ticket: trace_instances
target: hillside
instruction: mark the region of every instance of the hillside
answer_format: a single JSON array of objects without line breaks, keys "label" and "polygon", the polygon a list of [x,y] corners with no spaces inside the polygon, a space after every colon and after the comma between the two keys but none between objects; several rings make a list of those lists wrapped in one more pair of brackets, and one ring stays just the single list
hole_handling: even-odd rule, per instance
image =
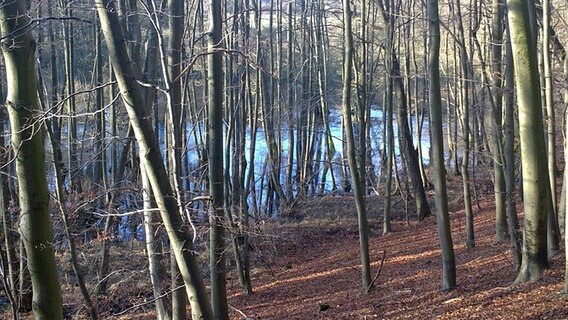
[{"label": "hillside", "polygon": [[[441,265],[435,216],[418,223],[412,216],[408,223],[403,216],[404,208],[399,197],[395,197],[393,233],[382,236],[382,197],[373,196],[367,199],[371,228],[370,242],[373,276],[381,270],[369,295],[361,293],[357,226],[353,199],[347,195],[331,195],[297,203],[288,217],[261,222],[253,235],[254,245],[252,252],[254,295],[247,297],[241,292],[235,273],[231,272],[227,284],[232,319],[292,320],[309,319],[568,319],[568,310],[565,297],[558,293],[562,288],[564,273],[564,253],[557,253],[551,260],[551,265],[540,281],[509,287],[516,274],[512,269],[508,242],[494,243],[494,205],[491,190],[479,188],[479,206],[475,207],[475,224],[476,248],[465,249],[464,215],[460,198],[460,177],[450,177],[449,184],[451,219],[456,257],[458,288],[448,292],[441,291]],[[108,293],[97,298],[97,304],[102,319],[155,319],[152,294],[142,242],[133,240],[114,243],[111,252],[111,271]],[[86,319],[86,314],[67,255],[60,253],[58,257],[64,294],[64,310],[67,319]],[[96,240],[82,247],[81,263],[87,272],[86,281],[91,284],[96,282],[96,267],[100,246]],[[1,316],[6,319],[11,318],[6,304]],[[31,319],[31,313],[23,315],[22,319]],[[235,270],[230,260],[228,270]],[[207,261],[202,261],[205,271]]]},{"label": "hillside", "polygon": [[[541,281],[509,287],[516,275],[510,263],[509,243],[494,243],[494,209],[491,195],[484,195],[480,200],[480,207],[475,210],[476,248],[465,249],[464,213],[456,210],[451,214],[454,244],[456,254],[458,287],[449,293],[441,291],[441,266],[435,219],[431,217],[422,223],[398,221],[394,224],[394,232],[386,236],[381,235],[380,223],[375,215],[372,220],[372,233],[370,244],[374,273],[378,270],[384,253],[386,257],[374,289],[367,295],[361,293],[360,286],[357,228],[354,219],[342,217],[350,207],[350,199],[327,199],[309,204],[311,212],[329,212],[329,216],[322,216],[276,227],[279,257],[272,269],[274,274],[264,271],[254,277],[255,295],[246,298],[240,293],[235,282],[231,282],[230,303],[252,319],[567,319],[568,315],[565,298],[558,294],[562,287],[564,272],[564,254],[558,254],[551,259],[551,268],[547,270]],[[243,318],[235,313],[234,320]],[[330,212],[329,201],[334,203]],[[368,202],[379,201],[376,197]]]}]

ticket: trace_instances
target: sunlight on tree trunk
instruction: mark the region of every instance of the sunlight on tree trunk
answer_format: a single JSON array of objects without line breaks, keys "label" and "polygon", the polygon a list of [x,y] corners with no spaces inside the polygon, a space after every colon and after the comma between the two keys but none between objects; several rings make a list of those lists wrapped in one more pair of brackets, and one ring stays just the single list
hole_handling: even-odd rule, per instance
[{"label": "sunlight on tree trunk", "polygon": [[16,170],[19,193],[19,204],[21,209],[19,230],[27,255],[27,265],[31,276],[33,291],[32,306],[35,319],[42,320],[55,320],[63,318],[62,301],[58,274],[53,247],[53,232],[49,209],[49,194],[46,177],[45,156],[41,132],[42,121],[38,121],[39,111],[35,58],[35,43],[31,37],[29,25],[31,23],[26,8],[26,1],[18,0],[3,4],[0,8],[0,23],[2,38],[2,48],[5,64],[8,90],[6,100],[6,106],[9,114],[11,130],[11,141],[16,157]]},{"label": "sunlight on tree trunk", "polygon": [[548,264],[547,253],[547,212],[550,193],[550,188],[547,168],[546,149],[542,116],[539,78],[538,74],[536,44],[533,40],[533,34],[530,28],[529,17],[530,6],[534,11],[534,3],[523,0],[508,0],[508,19],[510,31],[515,73],[515,79],[519,110],[519,122],[523,184],[525,216],[524,223],[524,235],[521,269],[514,283],[538,279]]},{"label": "sunlight on tree trunk", "polygon": [[98,13],[114,71],[130,121],[140,148],[140,154],[144,154],[148,178],[167,233],[170,241],[171,249],[174,253],[181,273],[183,277],[186,291],[188,298],[192,304],[192,314],[198,314],[205,319],[213,319],[213,315],[194,248],[192,237],[183,222],[174,191],[169,181],[157,140],[152,128],[151,118],[148,111],[144,106],[143,97],[140,91],[142,87],[136,82],[135,72],[129,58],[113,0],[97,0],[96,5]]}]

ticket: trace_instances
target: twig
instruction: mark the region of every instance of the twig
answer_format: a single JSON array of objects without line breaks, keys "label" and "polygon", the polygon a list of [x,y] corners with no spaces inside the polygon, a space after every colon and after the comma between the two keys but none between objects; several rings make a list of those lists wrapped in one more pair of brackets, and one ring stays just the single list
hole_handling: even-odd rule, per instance
[{"label": "twig", "polygon": [[365,292],[365,293],[369,293],[374,284],[380,275],[381,271],[383,267],[384,262],[386,258],[386,250],[383,250],[383,256],[378,270],[375,276],[367,288]]},{"label": "twig", "polygon": [[250,319],[249,318],[245,313],[240,310],[229,304],[228,306],[232,309],[239,313],[240,314],[246,319]]}]

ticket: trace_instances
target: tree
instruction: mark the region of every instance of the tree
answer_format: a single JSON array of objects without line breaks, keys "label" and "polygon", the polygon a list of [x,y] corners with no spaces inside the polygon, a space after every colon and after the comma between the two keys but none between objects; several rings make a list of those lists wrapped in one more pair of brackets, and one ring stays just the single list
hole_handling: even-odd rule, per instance
[{"label": "tree", "polygon": [[0,8],[0,25],[2,37],[2,49],[6,67],[8,89],[6,103],[10,120],[12,146],[16,155],[16,170],[19,191],[20,215],[20,234],[26,250],[28,268],[31,276],[33,291],[33,311],[36,319],[55,320],[63,318],[61,293],[53,248],[53,233],[49,210],[49,195],[46,177],[45,157],[41,135],[42,121],[39,117],[39,103],[37,93],[37,84],[35,58],[35,43],[31,36],[31,23],[27,11],[26,2],[17,0],[2,4]]},{"label": "tree", "polygon": [[369,236],[369,229],[366,212],[364,193],[364,187],[360,180],[356,157],[355,144],[351,114],[351,91],[353,42],[351,11],[350,0],[343,0],[344,34],[344,60],[342,102],[343,121],[347,139],[347,154],[350,170],[353,189],[357,211],[359,227],[359,236],[360,246],[362,282],[363,290],[368,291],[371,282],[368,238]]},{"label": "tree", "polygon": [[455,258],[451,233],[448,206],[445,176],[442,124],[440,81],[439,59],[440,41],[440,26],[438,6],[438,0],[429,0],[428,7],[429,29],[428,27],[429,41],[428,69],[430,83],[429,98],[430,118],[432,157],[432,166],[434,170],[434,183],[436,196],[437,218],[439,238],[442,252],[443,284],[443,290],[453,289],[456,285],[456,279]]},{"label": "tree", "polygon": [[211,206],[209,218],[210,222],[210,260],[211,282],[211,295],[214,317],[219,320],[228,319],[228,308],[226,291],[225,260],[225,246],[224,231],[225,225],[224,212],[224,196],[223,133],[223,104],[224,98],[223,73],[222,31],[221,0],[210,0],[210,21],[208,36],[208,48],[209,52],[208,61],[208,85],[209,95],[208,108],[209,112],[208,137],[209,181],[209,188],[211,196]]},{"label": "tree", "polygon": [[502,93],[501,89],[502,85],[502,54],[503,32],[503,17],[504,15],[503,0],[492,0],[491,46],[493,75],[492,82],[494,90],[492,93],[492,106],[490,114],[493,121],[491,121],[492,133],[490,137],[493,161],[494,173],[494,188],[496,212],[496,242],[503,241],[507,228],[505,201],[505,178],[503,165],[504,161],[502,146],[502,129],[501,125],[502,113]]},{"label": "tree", "polygon": [[515,283],[538,279],[548,264],[547,253],[546,223],[550,188],[547,169],[547,158],[543,156],[546,152],[540,92],[540,86],[538,74],[536,45],[533,32],[530,27],[529,10],[534,10],[534,3],[523,0],[508,0],[508,17],[513,55],[516,90],[518,99],[519,115],[519,128],[522,168],[525,216],[524,223],[524,236],[521,267]]},{"label": "tree", "polygon": [[114,71],[130,121],[140,148],[140,153],[144,155],[145,169],[170,242],[171,248],[174,254],[184,281],[186,292],[191,305],[194,318],[213,319],[213,313],[208,300],[200,269],[198,264],[191,234],[183,222],[174,191],[169,181],[157,140],[152,128],[151,118],[143,100],[141,92],[141,86],[136,80],[136,74],[131,63],[127,52],[123,33],[116,12],[115,3],[111,0],[97,0],[96,5],[102,28]]},{"label": "tree", "polygon": [[[568,295],[568,259],[565,259],[565,270],[564,285],[563,292]],[[565,55],[563,64],[564,70],[564,83],[568,85],[568,60]],[[568,104],[568,87],[565,87],[563,94],[564,102]],[[565,232],[565,255],[568,256],[568,239]],[[568,226],[568,214],[565,214],[565,221],[564,223],[565,227]],[[565,152],[565,163],[568,163],[568,152]],[[560,205],[564,205],[568,208],[568,200],[564,203],[560,202]],[[568,126],[565,127],[566,133],[568,133]],[[568,120],[568,112],[566,115],[566,120]],[[568,212],[568,210],[565,211]]]},{"label": "tree", "polygon": [[[514,270],[518,270],[521,263],[521,242],[522,236],[517,215],[515,193],[515,140],[514,127],[515,123],[514,118],[514,67],[510,37],[509,35],[506,42],[505,67],[505,81],[504,104],[505,108],[504,117],[504,141],[503,154],[506,188],[506,207],[507,217],[509,221],[508,225],[513,259],[512,262]],[[507,33],[510,33],[508,26]]]}]

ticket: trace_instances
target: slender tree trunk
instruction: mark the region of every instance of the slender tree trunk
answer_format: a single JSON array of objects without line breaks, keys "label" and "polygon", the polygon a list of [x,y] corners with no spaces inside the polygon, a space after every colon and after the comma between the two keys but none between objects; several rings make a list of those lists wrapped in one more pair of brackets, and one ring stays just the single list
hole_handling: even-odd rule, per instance
[{"label": "slender tree trunk", "polygon": [[547,243],[549,255],[553,254],[559,250],[559,233],[558,220],[556,215],[557,211],[556,178],[556,163],[555,116],[553,92],[552,66],[550,48],[550,0],[543,0],[542,4],[543,8],[543,20],[542,27],[543,31],[542,38],[542,48],[544,87],[544,103],[546,107],[546,134],[548,162],[548,175],[550,187],[550,200],[547,219]]},{"label": "slender tree trunk", "polygon": [[392,193],[392,181],[393,171],[394,149],[393,111],[393,76],[394,78],[393,69],[394,35],[395,19],[392,14],[394,3],[392,0],[387,0],[387,7],[383,9],[385,19],[388,23],[387,41],[387,45],[385,54],[386,58],[386,68],[389,72],[386,76],[386,84],[385,103],[383,116],[385,120],[385,141],[384,143],[386,159],[386,166],[384,169],[385,175],[385,187],[384,189],[385,195],[383,219],[383,234],[387,234],[391,232],[391,225]]},{"label": "slender tree trunk", "polygon": [[498,243],[505,238],[507,228],[505,198],[505,179],[503,165],[503,153],[500,147],[502,136],[501,130],[502,108],[502,55],[504,4],[502,0],[493,0],[492,5],[493,14],[492,19],[491,45],[493,77],[492,83],[494,90],[492,91],[494,104],[490,113],[494,121],[491,121],[492,133],[490,137],[493,157],[494,177],[494,189],[496,209],[496,233],[495,238]]},{"label": "slender tree trunk", "polygon": [[455,15],[457,22],[457,32],[461,73],[460,93],[456,97],[456,101],[462,106],[460,111],[462,128],[463,150],[462,156],[461,169],[463,188],[464,205],[466,220],[466,246],[472,249],[475,245],[474,230],[474,224],[471,193],[471,185],[469,169],[470,145],[470,133],[469,100],[470,88],[469,84],[470,80],[469,69],[469,59],[466,47],[466,40],[461,13],[461,5],[459,0],[456,0],[454,5],[455,11]]},{"label": "slender tree trunk", "polygon": [[142,156],[141,161],[141,175],[144,206],[144,225],[146,249],[148,258],[148,265],[154,298],[157,299],[155,304],[156,308],[157,320],[167,320],[171,319],[171,313],[170,302],[166,293],[167,288],[165,275],[166,271],[161,260],[162,253],[161,242],[157,229],[158,219],[156,219],[155,214],[152,210],[154,206],[152,199],[150,183],[146,175],[144,161]]},{"label": "slender tree trunk", "polygon": [[400,64],[396,56],[393,56],[393,74],[398,100],[398,105],[397,121],[399,133],[399,138],[401,153],[405,162],[412,186],[418,219],[422,220],[431,214],[431,210],[427,199],[423,181],[421,175],[418,154],[414,146],[412,136],[408,122],[408,105],[404,88],[404,83],[400,71]]},{"label": "slender tree trunk", "polygon": [[507,217],[509,221],[508,225],[511,244],[512,258],[513,267],[515,271],[520,267],[521,261],[521,251],[522,247],[521,243],[522,237],[517,214],[515,194],[516,177],[515,174],[515,140],[514,127],[515,123],[514,116],[514,75],[513,56],[510,39],[508,35],[506,43],[506,51],[505,62],[506,66],[505,73],[505,91],[504,102],[505,106],[504,131],[504,164],[506,188],[506,207]]},{"label": "slender tree trunk", "polygon": [[447,196],[445,175],[443,142],[441,105],[439,55],[440,43],[440,33],[438,4],[438,0],[429,0],[428,5],[429,29],[429,36],[430,40],[428,60],[429,81],[430,85],[429,96],[432,155],[432,165],[434,169],[434,183],[436,194],[437,220],[440,245],[442,250],[442,282],[444,291],[452,289],[456,286],[456,276],[455,259],[449,217]]},{"label": "slender tree trunk", "polygon": [[171,248],[174,253],[184,281],[186,292],[192,306],[192,314],[200,316],[204,319],[213,319],[213,313],[207,297],[202,277],[193,246],[192,236],[182,220],[175,194],[167,175],[158,143],[154,134],[150,116],[144,105],[141,87],[136,81],[136,74],[129,60],[121,28],[116,13],[114,2],[107,0],[97,0],[96,5],[114,70],[131,123],[142,154],[144,155],[148,177],[170,241]]},{"label": "slender tree trunk", "polygon": [[344,61],[343,82],[342,105],[344,125],[347,138],[347,154],[358,217],[359,227],[360,250],[362,269],[362,282],[363,290],[367,291],[371,283],[369,252],[369,247],[368,242],[369,232],[363,187],[359,178],[359,171],[357,167],[356,153],[354,149],[355,144],[351,114],[351,90],[352,68],[353,45],[350,0],[343,0],[344,34]]},{"label": "slender tree trunk", "polygon": [[208,148],[209,170],[209,188],[211,195],[210,226],[210,260],[211,282],[211,295],[214,317],[219,320],[228,319],[228,307],[226,291],[225,260],[225,239],[224,182],[223,175],[224,171],[223,158],[223,111],[224,99],[223,76],[223,54],[220,50],[222,46],[221,0],[210,0],[210,19],[208,45],[208,50],[213,53],[208,56],[208,65],[209,75],[208,84],[209,98],[208,105],[209,115]]},{"label": "slender tree trunk", "polygon": [[[564,246],[565,254],[568,258],[568,237],[566,235],[566,228],[568,225],[568,209],[568,200],[564,205],[566,206],[564,217]],[[565,263],[566,267],[564,273],[564,293],[568,293],[568,259],[566,259]],[[564,56],[564,85],[568,85],[568,62],[568,57]],[[564,87],[564,104],[568,106],[568,86]],[[568,163],[568,152],[564,151],[564,163]],[[568,122],[565,122],[564,125],[565,127],[566,137],[568,137]],[[565,173],[566,172],[567,168],[564,168]]]}]

